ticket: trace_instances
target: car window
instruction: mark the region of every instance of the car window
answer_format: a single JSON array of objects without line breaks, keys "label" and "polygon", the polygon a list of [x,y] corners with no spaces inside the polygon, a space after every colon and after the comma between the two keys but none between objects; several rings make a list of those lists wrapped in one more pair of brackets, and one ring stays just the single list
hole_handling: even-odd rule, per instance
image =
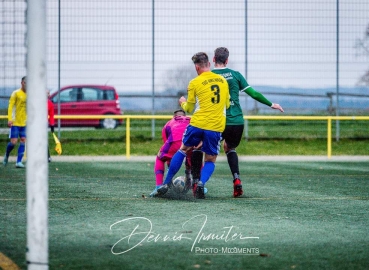
[{"label": "car window", "polygon": [[[78,97],[78,88],[69,88],[71,89],[66,89],[60,92],[60,101],[61,103],[70,102],[76,102]],[[58,101],[59,95],[57,94],[52,98],[52,102],[57,103]]]},{"label": "car window", "polygon": [[101,89],[85,87],[86,88],[82,88],[82,95],[81,100],[86,101],[109,100],[115,100],[115,91],[113,90],[101,90]]},{"label": "car window", "polygon": [[93,101],[102,100],[102,95],[101,93],[102,91],[98,89],[92,88],[82,88],[82,96],[81,100],[86,101]]},{"label": "car window", "polygon": [[104,100],[115,100],[115,94],[114,90],[106,90],[108,91],[104,91]]},{"label": "car window", "polygon": [[[115,91],[113,90],[103,90],[96,88],[87,87],[83,87],[81,88],[71,88],[65,89],[60,92],[60,102],[63,103],[68,102],[87,101],[110,100],[115,100]],[[54,96],[53,95],[52,102],[57,103],[59,95],[58,94]]]}]

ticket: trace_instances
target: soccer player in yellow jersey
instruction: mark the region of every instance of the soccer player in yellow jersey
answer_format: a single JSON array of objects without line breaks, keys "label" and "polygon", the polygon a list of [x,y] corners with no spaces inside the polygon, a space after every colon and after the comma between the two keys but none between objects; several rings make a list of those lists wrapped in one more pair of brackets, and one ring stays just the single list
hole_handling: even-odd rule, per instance
[{"label": "soccer player in yellow jersey", "polygon": [[25,151],[26,133],[26,122],[27,118],[26,107],[26,101],[27,97],[26,90],[26,77],[21,78],[21,88],[14,91],[11,95],[9,100],[8,113],[8,125],[10,128],[10,141],[7,146],[5,155],[3,161],[4,166],[8,165],[7,164],[10,153],[14,148],[18,141],[18,136],[20,139],[20,144],[18,148],[18,154],[16,164],[16,168],[25,168],[22,162],[21,162]]},{"label": "soccer player in yellow jersey", "polygon": [[193,191],[195,198],[204,199],[204,186],[212,174],[215,168],[215,162],[220,149],[221,139],[221,134],[225,128],[226,118],[226,110],[230,105],[229,96],[228,83],[223,77],[210,71],[210,63],[207,54],[203,52],[199,52],[192,57],[198,76],[189,82],[188,89],[188,99],[182,96],[179,100],[180,106],[187,112],[191,112],[196,108],[189,124],[184,134],[181,147],[173,157],[164,184],[158,190],[159,195],[165,194],[170,187],[174,176],[179,170],[189,150],[202,144],[202,150],[205,154],[205,161],[201,173],[199,182],[193,184]]}]

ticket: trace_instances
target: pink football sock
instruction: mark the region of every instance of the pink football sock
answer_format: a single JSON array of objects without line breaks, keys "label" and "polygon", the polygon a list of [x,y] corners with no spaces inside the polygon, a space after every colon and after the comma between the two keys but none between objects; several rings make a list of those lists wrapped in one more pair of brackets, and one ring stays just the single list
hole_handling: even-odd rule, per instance
[{"label": "pink football sock", "polygon": [[154,164],[154,169],[156,181],[156,186],[159,186],[163,184],[163,179],[164,175],[165,165],[163,161],[162,161],[157,157],[156,156],[155,166]]}]

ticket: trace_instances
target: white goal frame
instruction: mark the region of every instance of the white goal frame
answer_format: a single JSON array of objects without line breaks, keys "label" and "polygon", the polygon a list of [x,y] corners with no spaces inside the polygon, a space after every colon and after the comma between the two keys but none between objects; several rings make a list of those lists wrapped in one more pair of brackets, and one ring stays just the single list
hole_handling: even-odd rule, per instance
[{"label": "white goal frame", "polygon": [[26,82],[27,92],[27,159],[26,170],[27,214],[27,240],[26,257],[28,269],[33,270],[49,269],[48,260],[48,177],[47,144],[47,109],[46,76],[46,0],[27,0],[27,17],[26,21],[27,29],[27,78]]}]

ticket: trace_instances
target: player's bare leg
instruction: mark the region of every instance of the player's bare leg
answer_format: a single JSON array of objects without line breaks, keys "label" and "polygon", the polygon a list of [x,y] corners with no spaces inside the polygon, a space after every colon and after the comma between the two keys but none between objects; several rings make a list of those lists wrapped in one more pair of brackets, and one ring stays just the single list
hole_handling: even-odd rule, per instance
[{"label": "player's bare leg", "polygon": [[185,187],[183,191],[183,193],[187,193],[188,191],[192,186],[193,177],[192,176],[192,163],[193,157],[192,157],[194,153],[192,152],[191,152],[188,154],[192,156],[190,158],[187,154],[187,156],[185,160],[185,168],[186,166],[185,173]]}]

